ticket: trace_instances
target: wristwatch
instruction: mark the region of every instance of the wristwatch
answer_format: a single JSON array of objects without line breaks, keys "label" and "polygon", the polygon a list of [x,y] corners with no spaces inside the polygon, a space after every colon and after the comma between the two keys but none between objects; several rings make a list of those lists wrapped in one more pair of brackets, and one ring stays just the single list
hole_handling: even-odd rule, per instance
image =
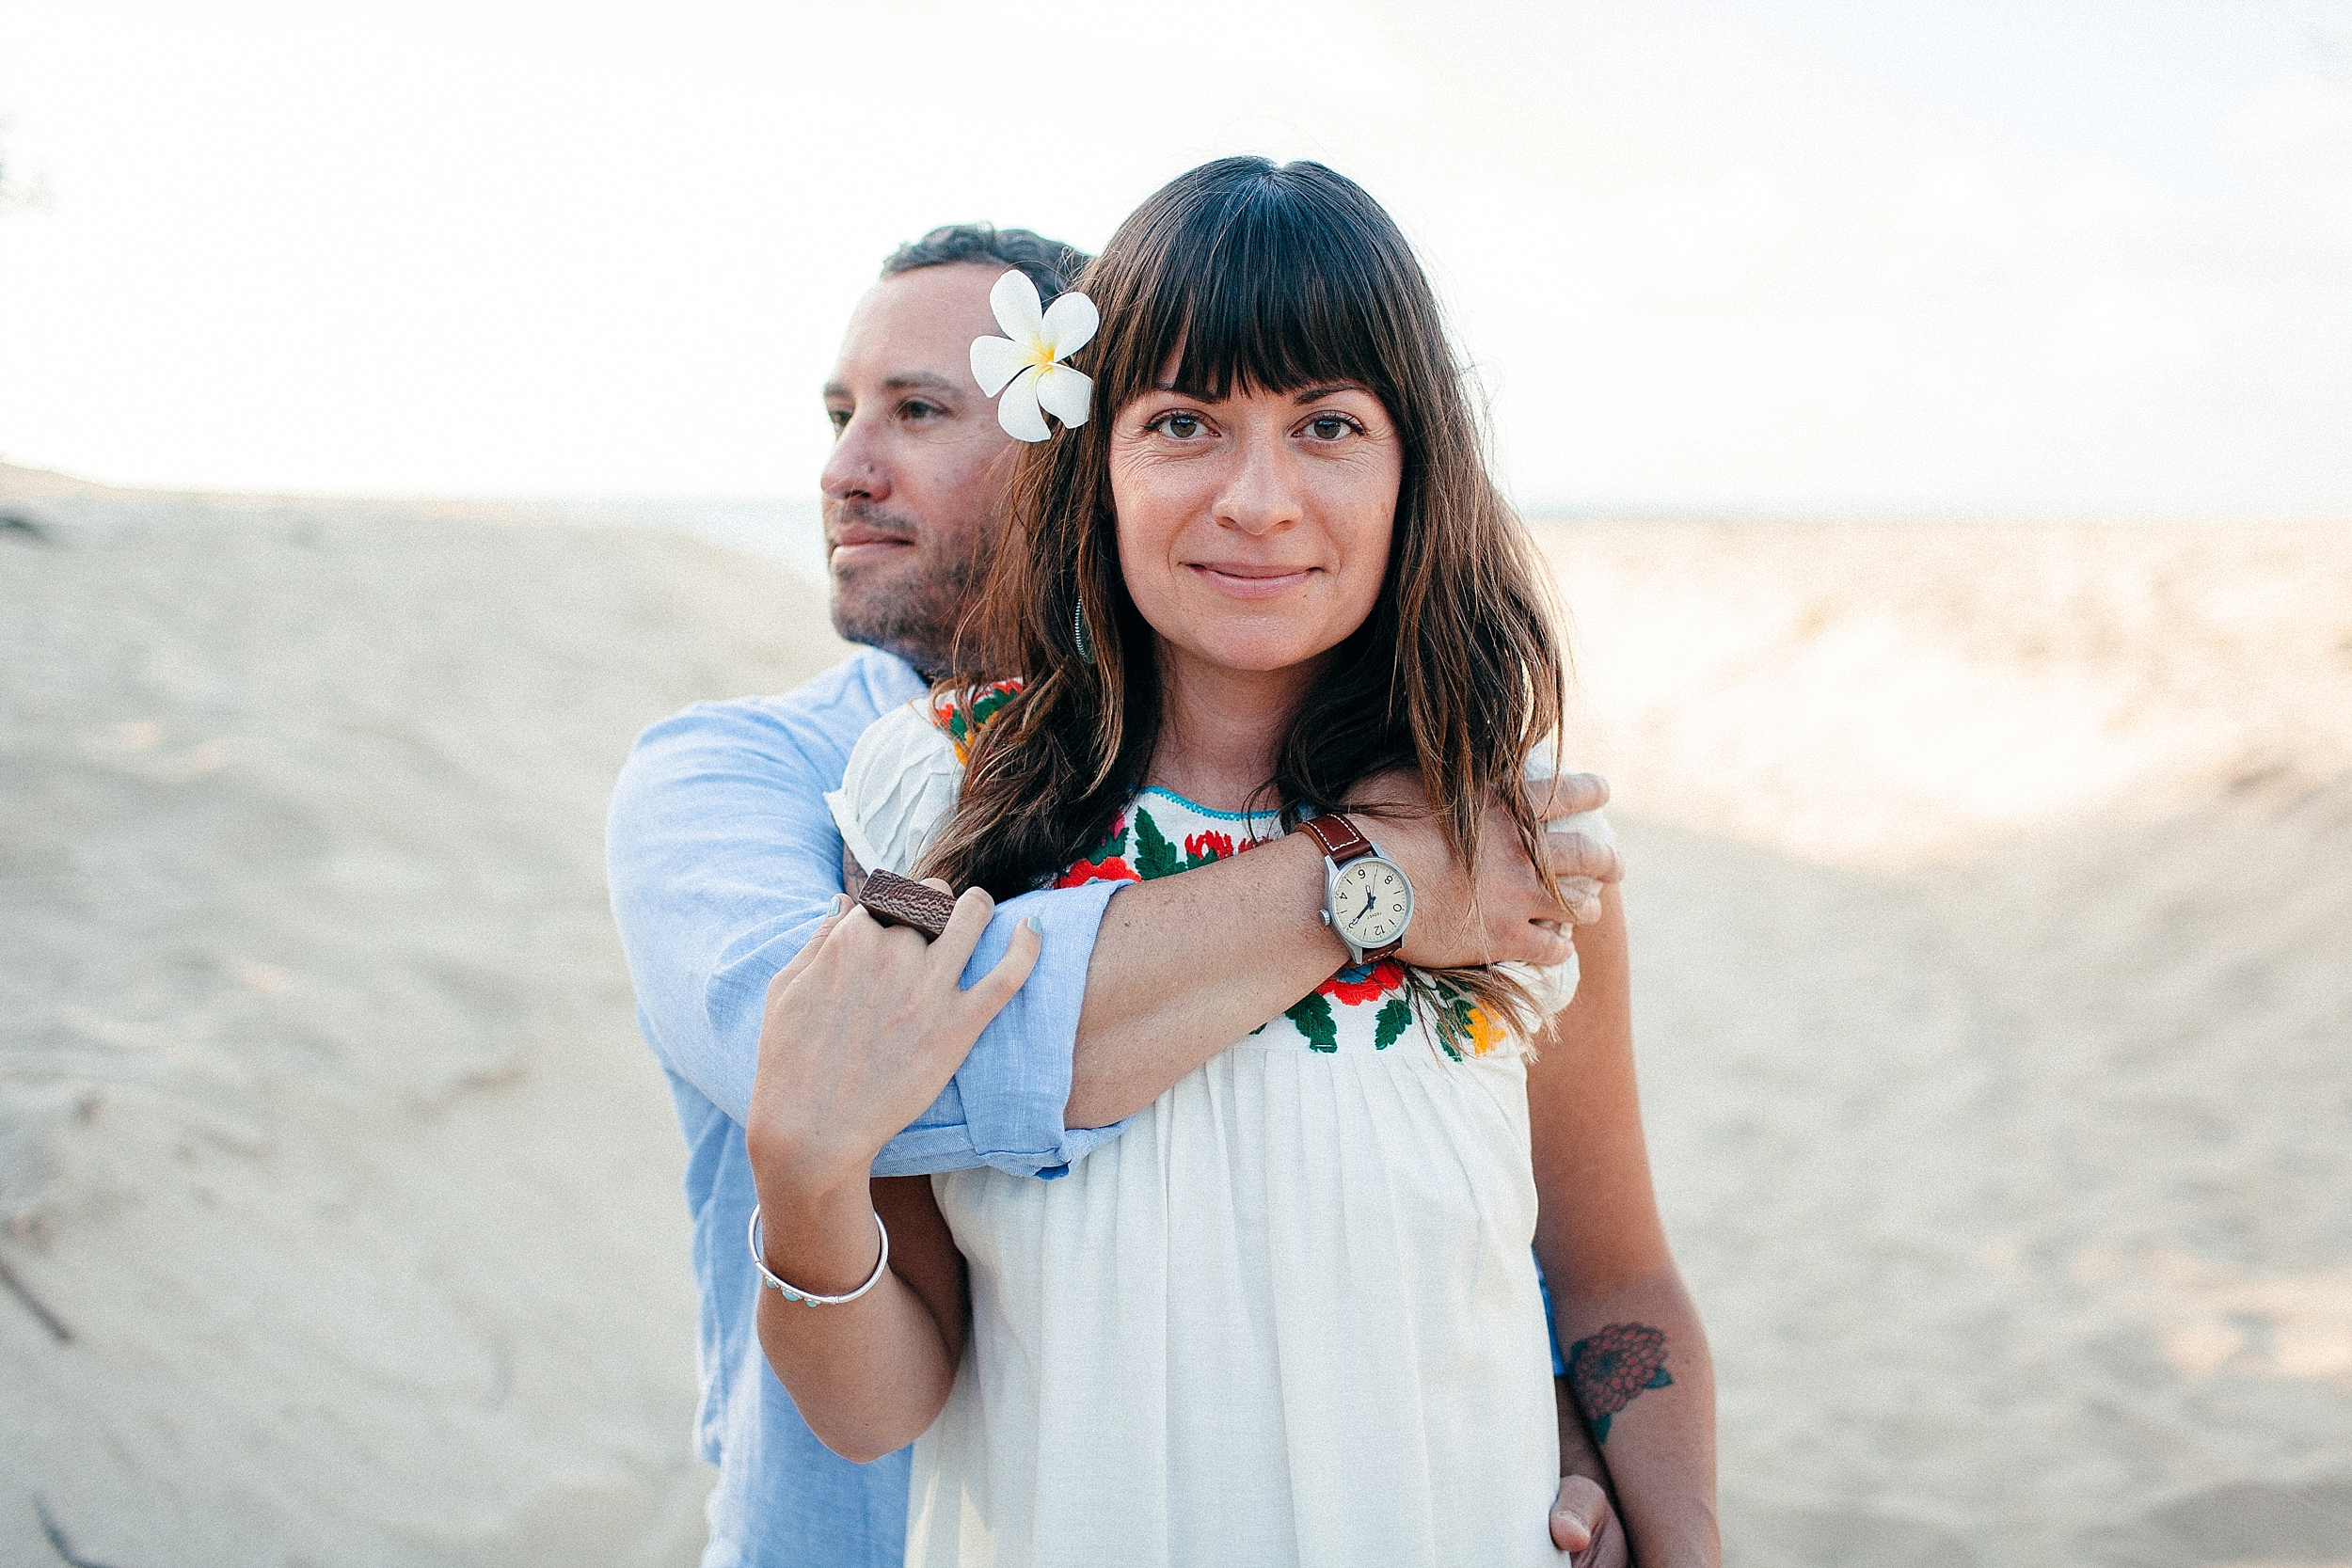
[{"label": "wristwatch", "polygon": [[1326,895],[1321,918],[1344,942],[1353,963],[1360,967],[1392,956],[1401,946],[1413,911],[1413,892],[1403,868],[1383,856],[1348,816],[1330,812],[1307,820],[1301,827],[1324,847],[1327,870]]}]

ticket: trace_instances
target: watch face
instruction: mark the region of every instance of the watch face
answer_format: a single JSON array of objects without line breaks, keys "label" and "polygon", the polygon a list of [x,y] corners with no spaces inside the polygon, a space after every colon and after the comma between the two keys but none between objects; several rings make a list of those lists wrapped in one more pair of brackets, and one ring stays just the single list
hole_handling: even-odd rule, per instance
[{"label": "watch face", "polygon": [[1412,899],[1411,890],[1399,869],[1384,860],[1369,857],[1349,863],[1339,873],[1331,896],[1334,923],[1344,937],[1359,949],[1378,948],[1399,939],[1409,918]]}]

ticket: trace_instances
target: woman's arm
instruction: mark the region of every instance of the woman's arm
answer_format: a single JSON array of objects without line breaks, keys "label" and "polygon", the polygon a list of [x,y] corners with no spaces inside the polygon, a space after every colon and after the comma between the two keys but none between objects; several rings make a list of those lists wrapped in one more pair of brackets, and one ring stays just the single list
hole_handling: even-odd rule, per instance
[{"label": "woman's arm", "polygon": [[761,1211],[763,1260],[770,1271],[803,1291],[838,1296],[855,1290],[874,1274],[882,1247],[875,1216],[890,1228],[891,1268],[856,1302],[812,1307],[763,1288],[757,1318],[762,1348],[811,1430],[835,1452],[863,1463],[897,1450],[925,1431],[946,1401],[962,1346],[966,1310],[962,1266],[924,1177],[874,1181],[867,1173],[880,1148],[936,1097],[982,1029],[1025,980],[1040,948],[1034,931],[1020,931],[1005,958],[967,991],[959,978],[993,910],[986,894],[974,889],[961,896],[946,930],[933,942],[904,927],[882,927],[860,908],[832,917],[770,987],[745,1139]]},{"label": "woman's arm", "polygon": [[[1346,961],[1344,945],[1319,919],[1324,891],[1324,856],[1311,835],[1296,833],[1212,865],[1123,888],[1112,898],[1097,931],[1076,1030],[1066,1126],[1103,1127],[1139,1111],[1199,1065],[1296,1002]],[[1477,865],[1468,873],[1456,863],[1440,823],[1429,816],[1417,777],[1394,772],[1367,781],[1351,805],[1383,852],[1403,865],[1414,888],[1415,910],[1401,960],[1426,969],[1511,960],[1549,966],[1565,960],[1566,942],[1549,924],[1597,919],[1598,910],[1554,903],[1526,859],[1510,815],[1497,804],[1484,822]],[[1554,876],[1614,882],[1623,873],[1613,850],[1580,833],[1547,833],[1543,844]],[[1593,775],[1564,775],[1528,786],[1538,815],[1549,818],[1599,808],[1607,800],[1607,784]]]},{"label": "woman's arm", "polygon": [[[871,1180],[869,1194],[843,1194],[809,1210],[800,1210],[767,1238],[769,1267],[796,1286],[830,1295],[854,1290],[871,1272],[879,1240],[866,1205],[886,1223],[891,1240],[890,1273],[858,1302],[811,1308],[763,1287],[756,1322],[763,1351],[814,1433],[834,1452],[860,1464],[898,1451],[930,1424],[946,1402],[961,1353],[969,1308],[962,1260],[936,1204],[929,1177]],[[861,1226],[868,1243],[862,1270],[836,1243]],[[778,1266],[788,1259],[793,1268],[818,1271],[804,1279]]]},{"label": "woman's arm", "polygon": [[1588,1428],[1601,1447],[1636,1560],[1645,1568],[1716,1568],[1722,1558],[1716,1517],[1713,1379],[1704,1331],[1669,1251],[1655,1201],[1641,1126],[1632,1050],[1626,935],[1617,891],[1608,888],[1601,919],[1577,934],[1581,978],[1576,999],[1554,1022],[1528,1075],[1534,1158],[1540,1204],[1536,1246],[1553,1299],[1555,1327]]}]

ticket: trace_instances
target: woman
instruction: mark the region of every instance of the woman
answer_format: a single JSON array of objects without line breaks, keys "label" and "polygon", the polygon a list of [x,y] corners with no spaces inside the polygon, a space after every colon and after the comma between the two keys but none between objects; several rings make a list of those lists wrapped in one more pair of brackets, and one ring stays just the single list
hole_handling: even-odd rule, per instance
[{"label": "woman", "polygon": [[[1426,279],[1391,220],[1359,188],[1319,166],[1230,158],[1181,176],[1132,214],[1082,281],[1103,321],[1082,359],[1093,396],[1073,409],[1066,382],[1045,406],[1084,420],[1025,452],[1018,504],[957,674],[931,713],[909,710],[868,733],[840,804],[847,842],[885,864],[922,845],[920,871],[1002,895],[1052,880],[1168,875],[1227,854],[1312,840],[1331,864],[1334,979],[1221,1053],[1174,1059],[1123,1134],[1055,1182],[982,1170],[868,1188],[857,1083],[755,1095],[750,1144],[768,1230],[761,1265],[817,1311],[763,1291],[762,1344],[815,1431],[853,1458],[916,1441],[910,1563],[1557,1562],[1546,1526],[1559,1452],[1531,1241],[1556,1290],[1557,1328],[1646,1568],[1714,1561],[1710,1380],[1702,1331],[1667,1253],[1651,1196],[1634,1097],[1621,916],[1613,902],[1583,941],[1582,975],[1409,970],[1389,956],[1409,924],[1410,898],[1375,852],[1388,805],[1365,796],[1374,782],[1408,768],[1465,865],[1500,804],[1536,863],[1539,824],[1516,785],[1533,750],[1558,728],[1564,667],[1531,546],[1483,468],[1474,426]],[[810,945],[796,971],[883,935],[854,912]],[[983,901],[968,893],[939,948],[959,968]],[[1018,955],[965,996],[977,1015],[1020,983]],[[909,820],[910,803],[954,794],[946,820]],[[1235,920],[1302,919],[1287,911],[1232,911]]]}]

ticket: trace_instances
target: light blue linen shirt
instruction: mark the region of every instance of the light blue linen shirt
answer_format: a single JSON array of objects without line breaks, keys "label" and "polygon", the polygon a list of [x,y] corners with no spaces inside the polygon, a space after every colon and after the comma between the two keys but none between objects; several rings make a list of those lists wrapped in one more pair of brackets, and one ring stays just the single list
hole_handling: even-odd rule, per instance
[{"label": "light blue linen shirt", "polygon": [[[636,990],[640,1026],[665,1070],[689,1153],[685,1182],[700,1299],[698,1449],[721,1473],[707,1508],[710,1529],[704,1568],[791,1563],[894,1568],[902,1561],[909,1469],[907,1450],[862,1466],[835,1456],[812,1434],[765,1360],[754,1326],[759,1287],[744,1240],[755,1196],[743,1135],[768,983],[804,944],[840,887],[842,842],[822,797],[841,784],[850,748],[881,712],[924,693],[922,679],[901,659],[868,650],[785,696],[698,705],[645,731],[618,780],[607,828],[612,905]],[[879,1176],[988,1166],[1052,1178],[1119,1130],[1064,1130],[1074,1034],[1093,942],[1106,903],[1122,882],[1026,894],[1002,906],[963,976],[967,985],[1002,957],[1015,922],[1034,912],[1045,927],[1041,962],[929,1112],[882,1150]]]}]

